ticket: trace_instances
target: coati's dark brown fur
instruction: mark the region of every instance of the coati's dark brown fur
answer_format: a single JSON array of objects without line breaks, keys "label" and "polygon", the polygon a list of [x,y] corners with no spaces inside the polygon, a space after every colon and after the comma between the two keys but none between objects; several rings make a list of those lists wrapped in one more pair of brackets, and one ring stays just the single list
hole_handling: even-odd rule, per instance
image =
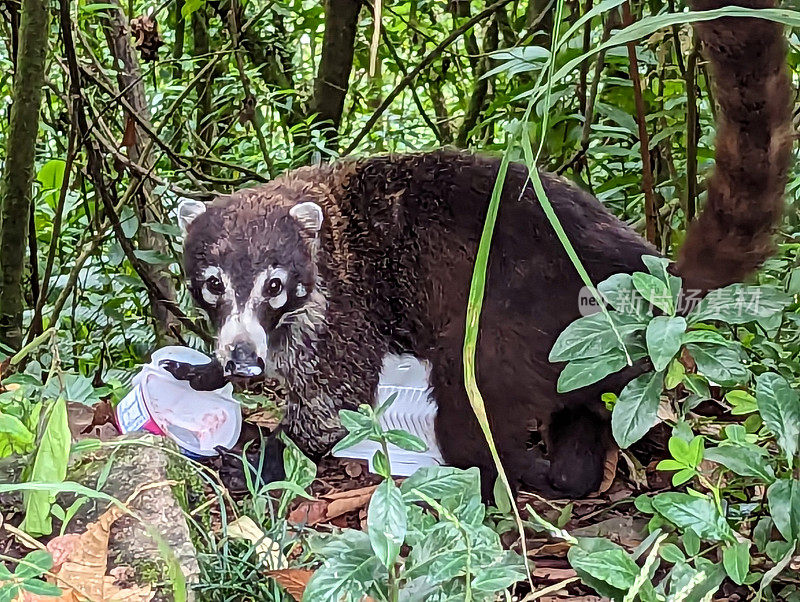
[{"label": "coati's dark brown fur", "polygon": [[[184,261],[193,296],[218,325],[253,295],[255,275],[280,268],[280,282],[271,277],[251,307],[269,342],[259,365],[285,379],[290,397],[284,428],[298,445],[313,457],[326,453],[342,435],[337,411],[373,401],[384,354],[408,352],[432,362],[431,391],[438,404],[437,435],[446,462],[454,466],[479,466],[490,488],[495,473],[487,446],[468,403],[463,383],[462,354],[467,296],[479,238],[500,162],[494,158],[447,150],[427,153],[341,161],[327,166],[295,170],[263,186],[216,200],[188,226]],[[477,377],[503,463],[514,483],[524,482],[550,494],[582,495],[598,487],[610,437],[600,392],[618,390],[642,368],[633,367],[596,385],[566,394],[555,393],[561,366],[549,363],[548,354],[558,334],[579,315],[578,298],[582,283],[536,199],[522,165],[511,165],[504,185],[492,248],[477,354]],[[773,230],[780,216],[790,149],[790,91],[785,62],[786,46],[780,25],[755,19],[727,18],[696,26],[716,78],[718,103],[717,168],[709,186],[707,208],[689,233],[676,268],[689,288],[710,289],[743,278],[769,255]],[[594,283],[615,273],[644,270],[640,256],[657,251],[611,214],[597,200],[565,180],[543,172],[542,184],[559,218]],[[223,272],[232,291],[225,301],[208,293],[209,265]],[[546,458],[525,448],[533,425],[542,429],[548,453]],[[315,202],[325,215],[319,225],[310,214],[291,215],[293,206]],[[770,0],[747,0],[733,4],[757,7],[773,6]],[[697,8],[714,8],[724,2],[697,0]],[[224,353],[238,352],[238,343],[228,344]]]}]

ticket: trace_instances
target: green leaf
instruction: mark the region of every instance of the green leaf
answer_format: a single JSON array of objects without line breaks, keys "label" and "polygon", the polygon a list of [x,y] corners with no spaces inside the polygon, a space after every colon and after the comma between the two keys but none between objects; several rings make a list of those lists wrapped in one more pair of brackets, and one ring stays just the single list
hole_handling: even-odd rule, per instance
[{"label": "green leaf", "polygon": [[745,391],[739,390],[731,390],[725,394],[725,400],[729,402],[732,406],[731,414],[736,415],[744,415],[752,413],[758,410],[757,402],[755,397]]},{"label": "green leaf", "polygon": [[372,460],[374,471],[385,479],[391,479],[391,471],[389,461],[383,451],[379,449],[374,454]]},{"label": "green leaf", "polygon": [[335,444],[332,450],[332,453],[338,453],[359,443],[369,438],[372,432],[361,429],[350,432],[349,433]]},{"label": "green leaf", "polygon": [[647,316],[647,304],[644,299],[640,296],[633,285],[631,274],[619,273],[611,276],[597,285],[597,289],[605,301],[617,311],[623,314],[627,314],[643,318]]},{"label": "green leaf", "polygon": [[29,593],[41,596],[61,596],[62,590],[55,585],[41,580],[29,579],[22,582],[22,588]]},{"label": "green leaf", "polygon": [[685,347],[696,362],[698,371],[704,376],[719,384],[729,386],[740,384],[747,381],[749,375],[747,369],[743,366],[735,349],[725,346],[702,344],[690,344]]},{"label": "green leaf", "polygon": [[62,186],[64,178],[66,166],[66,161],[59,159],[53,159],[45,163],[39,171],[37,175],[37,180],[41,183],[43,190],[59,190]]},{"label": "green leaf", "polygon": [[428,448],[427,444],[420,438],[400,429],[392,429],[384,432],[384,436],[387,441],[407,451],[422,452],[426,451]]},{"label": "green leaf", "polygon": [[649,372],[641,375],[629,383],[622,391],[612,413],[612,431],[615,439],[621,448],[625,448],[637,441],[648,432],[657,420],[657,411],[663,386],[664,372]]},{"label": "green leaf", "polygon": [[14,576],[19,579],[26,579],[39,576],[53,567],[53,559],[49,552],[42,550],[37,550],[25,555],[24,562],[20,562],[15,569]]},{"label": "green leaf", "polygon": [[523,563],[521,557],[517,554],[509,551],[505,551],[499,564],[493,566],[483,567],[476,571],[472,581],[472,587],[475,591],[491,593],[505,590],[515,583],[525,578],[525,572]]},{"label": "green leaf", "polygon": [[406,534],[407,524],[407,516],[405,504],[400,491],[391,479],[385,479],[376,489],[370,501],[367,518],[368,533],[373,551],[384,566],[389,567],[396,561]]},{"label": "green leaf", "polygon": [[792,297],[776,287],[772,286],[753,286],[741,284],[735,284],[710,292],[687,317],[688,324],[693,324],[700,321],[715,320],[721,321],[731,324],[741,324],[769,317],[780,312],[792,301]]},{"label": "green leaf", "polygon": [[770,513],[777,529],[788,542],[793,542],[800,538],[800,481],[793,479],[781,479],[776,481],[767,489],[767,496]]},{"label": "green leaf", "polygon": [[661,279],[651,275],[640,272],[636,272],[632,276],[633,285],[645,300],[665,313],[670,315],[674,314],[674,304],[672,294],[667,284]]},{"label": "green leaf", "polygon": [[670,492],[656,495],[652,501],[654,509],[665,518],[682,529],[690,529],[701,538],[717,541],[731,541],[733,537],[732,530],[724,518],[718,512],[712,500],[705,497],[697,497],[684,493]]},{"label": "green leaf", "polygon": [[8,583],[10,584],[0,585],[0,602],[11,602],[17,599],[17,597],[19,594],[19,588],[17,585]]},{"label": "green leaf", "polygon": [[378,571],[382,568],[379,562],[370,549],[354,548],[344,553],[338,554],[327,560],[321,567],[317,569],[307,585],[303,595],[303,600],[307,602],[360,602],[378,577]]},{"label": "green leaf", "polygon": [[472,493],[480,491],[480,474],[476,467],[465,470],[444,466],[428,466],[419,469],[402,483],[400,489],[407,501],[416,501],[421,499],[417,492],[437,500],[467,492]]},{"label": "green leaf", "polygon": [[570,549],[568,553],[569,562],[576,571],[582,571],[603,582],[617,589],[626,590],[632,587],[635,580],[639,573],[639,568],[621,547],[587,551],[579,545]]},{"label": "green leaf", "polygon": [[669,543],[665,543],[659,550],[659,555],[666,561],[673,564],[678,562],[685,561],[685,557],[682,551],[675,544]]},{"label": "green leaf", "polygon": [[683,542],[686,553],[690,556],[694,556],[698,554],[700,550],[700,539],[694,531],[688,530],[684,532],[682,538]]},{"label": "green leaf", "polygon": [[172,264],[176,262],[175,258],[169,255],[150,249],[136,249],[134,252],[134,256],[141,261],[153,265],[161,265],[163,266]]},{"label": "green leaf", "polygon": [[728,576],[738,585],[742,585],[749,571],[750,561],[750,555],[749,550],[751,545],[749,541],[734,544],[728,547],[723,550],[723,565]]},{"label": "green leaf", "polygon": [[568,392],[598,382],[607,376],[624,368],[627,364],[627,358],[622,350],[615,348],[599,356],[570,361],[564,368],[559,376],[556,390],[560,393]]},{"label": "green leaf", "polygon": [[685,374],[685,367],[677,358],[669,363],[664,385],[667,390],[671,390],[681,383]]},{"label": "green leaf", "polygon": [[730,345],[730,342],[717,332],[706,330],[693,330],[683,334],[682,339],[682,344],[695,343],[707,343],[725,346],[726,345]]},{"label": "green leaf", "polygon": [[748,447],[740,445],[724,445],[705,450],[705,459],[722,465],[740,476],[755,477],[770,483],[775,479],[774,471],[761,454]]},{"label": "green leaf", "polygon": [[[568,325],[555,342],[549,356],[549,361],[553,362],[564,361],[596,357],[617,348],[619,344],[619,340],[606,314],[599,313],[580,318]],[[627,337],[636,332],[644,330],[645,325],[635,316],[614,313],[609,315],[623,340]]]},{"label": "green leaf", "polygon": [[779,444],[787,456],[787,461],[790,468],[793,464],[794,457],[798,450],[798,437],[800,433],[800,397],[783,377],[774,373],[765,373],[758,376],[756,380],[756,398],[759,412],[768,428],[775,436]]},{"label": "green leaf", "polygon": [[373,429],[373,422],[370,417],[366,416],[360,412],[344,409],[339,411],[339,418],[343,426],[351,433],[365,430],[371,433]]},{"label": "green leaf", "polygon": [[[52,406],[45,430],[36,453],[29,481],[48,482],[59,482],[65,480],[71,441],[71,436],[68,425],[66,401],[60,397]],[[34,536],[49,535],[52,531],[52,527],[50,507],[55,500],[55,493],[48,491],[28,491],[24,497],[25,517],[21,525],[22,529]]]}]

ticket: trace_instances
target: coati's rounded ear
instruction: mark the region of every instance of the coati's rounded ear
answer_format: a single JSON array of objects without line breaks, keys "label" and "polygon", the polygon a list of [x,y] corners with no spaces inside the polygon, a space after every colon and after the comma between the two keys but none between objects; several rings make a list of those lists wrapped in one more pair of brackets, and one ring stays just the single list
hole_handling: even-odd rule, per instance
[{"label": "coati's rounded ear", "polygon": [[200,215],[206,211],[206,206],[203,202],[195,200],[185,200],[178,206],[178,224],[183,234],[185,235],[190,224]]},{"label": "coati's rounded ear", "polygon": [[323,222],[323,212],[320,206],[313,202],[309,202],[298,203],[289,210],[289,215],[300,223],[304,229],[315,234],[320,230]]}]

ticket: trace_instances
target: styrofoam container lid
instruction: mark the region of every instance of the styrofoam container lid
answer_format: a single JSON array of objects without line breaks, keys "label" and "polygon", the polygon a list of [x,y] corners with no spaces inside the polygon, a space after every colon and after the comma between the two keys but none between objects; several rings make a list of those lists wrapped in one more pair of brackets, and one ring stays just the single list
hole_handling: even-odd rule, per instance
[{"label": "styrofoam container lid", "polygon": [[231,448],[237,443],[241,430],[242,421],[240,404],[232,397],[232,386],[229,382],[222,388],[212,391],[195,391],[187,381],[178,380],[158,364],[165,359],[196,365],[207,364],[212,360],[203,353],[187,347],[168,346],[154,352],[150,363],[143,366],[142,371],[134,378],[134,385],[139,388],[147,412],[157,427],[190,453],[202,456],[217,456],[216,447]]}]

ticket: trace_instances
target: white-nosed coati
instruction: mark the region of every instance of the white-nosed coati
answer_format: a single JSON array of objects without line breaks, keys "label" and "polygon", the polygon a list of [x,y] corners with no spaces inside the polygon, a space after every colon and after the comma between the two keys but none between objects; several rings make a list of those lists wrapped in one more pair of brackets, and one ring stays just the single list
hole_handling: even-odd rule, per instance
[{"label": "white-nosed coati", "polygon": [[[384,354],[406,352],[431,361],[433,395],[438,404],[437,435],[446,462],[457,467],[479,466],[489,488],[495,473],[484,437],[470,408],[463,383],[462,355],[467,297],[478,243],[499,164],[498,159],[449,150],[341,161],[329,165],[295,170],[261,187],[222,197],[208,205],[186,203],[180,217],[186,227],[185,264],[193,297],[219,328],[218,356],[222,368],[210,376],[171,365],[175,374],[207,387],[225,371],[246,376],[272,372],[284,378],[290,397],[284,428],[303,450],[315,457],[326,453],[343,434],[337,411],[372,402]],[[641,368],[635,367],[568,395],[555,393],[561,366],[549,363],[548,354],[559,333],[579,315],[579,291],[583,285],[537,201],[523,165],[511,165],[505,181],[490,258],[477,355],[477,377],[504,466],[515,483],[523,482],[550,494],[579,496],[594,490],[600,482],[609,437],[608,418],[599,397],[603,391],[617,391]],[[675,270],[684,278],[685,288],[707,290],[737,281],[759,266],[772,250],[771,236],[781,214],[791,146],[790,87],[782,26],[754,18],[724,18],[695,25],[715,79],[717,110],[716,170],[709,184],[705,211],[690,229]],[[618,272],[643,270],[641,256],[657,251],[589,195],[563,179],[542,173],[542,184],[559,218],[594,283]],[[773,0],[695,0],[695,9],[710,9],[730,4],[760,8],[773,6]],[[547,457],[526,449],[533,423],[543,426]]]}]

